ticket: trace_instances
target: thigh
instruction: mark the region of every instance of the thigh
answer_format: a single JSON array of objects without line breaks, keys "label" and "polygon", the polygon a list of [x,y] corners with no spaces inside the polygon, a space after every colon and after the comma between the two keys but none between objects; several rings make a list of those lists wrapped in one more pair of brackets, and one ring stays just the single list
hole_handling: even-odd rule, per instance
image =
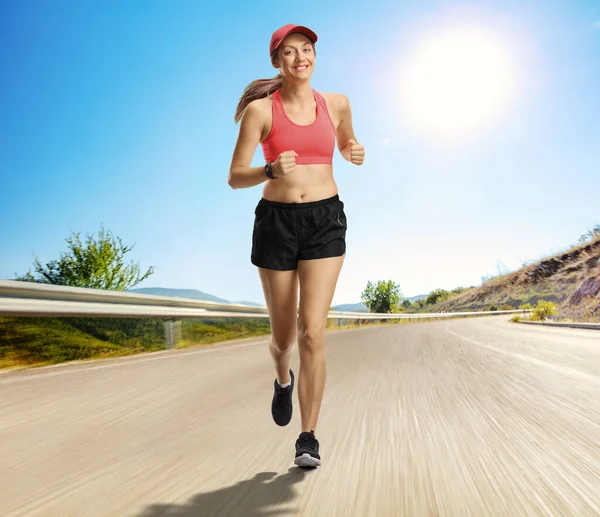
[{"label": "thigh", "polygon": [[280,271],[262,268],[258,268],[266,303],[269,311],[272,334],[276,344],[283,346],[291,345],[295,342],[296,336],[298,301],[298,274],[297,270]]},{"label": "thigh", "polygon": [[327,317],[345,256],[342,256],[299,261],[298,270],[300,289],[299,316],[301,325],[310,332],[325,328]]}]

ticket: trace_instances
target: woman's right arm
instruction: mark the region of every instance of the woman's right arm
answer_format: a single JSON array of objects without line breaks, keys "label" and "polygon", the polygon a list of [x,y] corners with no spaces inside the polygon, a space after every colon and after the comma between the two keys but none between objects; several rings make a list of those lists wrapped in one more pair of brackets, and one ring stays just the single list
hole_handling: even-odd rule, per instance
[{"label": "woman's right arm", "polygon": [[246,108],[242,117],[238,139],[235,147],[229,172],[228,183],[233,189],[248,188],[260,184],[269,179],[266,175],[264,166],[258,167],[249,167],[257,147],[260,143],[264,122],[263,113],[259,104],[254,100]]}]

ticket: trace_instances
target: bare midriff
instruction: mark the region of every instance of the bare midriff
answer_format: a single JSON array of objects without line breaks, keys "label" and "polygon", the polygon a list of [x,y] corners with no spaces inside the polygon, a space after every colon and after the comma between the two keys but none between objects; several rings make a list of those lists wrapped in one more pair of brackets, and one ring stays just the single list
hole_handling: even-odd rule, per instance
[{"label": "bare midriff", "polygon": [[338,192],[338,188],[333,176],[333,170],[332,165],[320,164],[312,165],[297,165],[292,173],[272,180],[268,180],[263,189],[263,197],[268,200],[287,203],[300,203],[317,201],[335,196]]}]

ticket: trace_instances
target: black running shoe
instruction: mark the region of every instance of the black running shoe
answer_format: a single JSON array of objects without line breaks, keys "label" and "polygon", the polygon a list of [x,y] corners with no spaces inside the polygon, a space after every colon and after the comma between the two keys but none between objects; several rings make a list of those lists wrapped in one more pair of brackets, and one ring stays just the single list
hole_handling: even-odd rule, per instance
[{"label": "black running shoe", "polygon": [[296,442],[296,449],[295,464],[300,467],[313,467],[321,466],[321,459],[319,455],[319,443],[314,435],[314,431],[302,432]]},{"label": "black running shoe", "polygon": [[292,403],[292,399],[294,384],[294,375],[292,370],[290,368],[289,372],[291,379],[291,385],[284,388],[280,387],[276,378],[274,382],[274,394],[272,402],[272,415],[276,424],[280,426],[285,426],[291,421],[293,409]]}]

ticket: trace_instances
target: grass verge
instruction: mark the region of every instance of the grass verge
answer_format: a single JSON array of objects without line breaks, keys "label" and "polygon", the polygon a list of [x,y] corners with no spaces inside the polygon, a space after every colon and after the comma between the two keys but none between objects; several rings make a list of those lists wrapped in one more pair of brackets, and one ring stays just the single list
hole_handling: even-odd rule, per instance
[{"label": "grass verge", "polygon": [[[165,349],[164,332],[164,321],[160,319],[59,318],[9,317],[0,317],[0,369],[32,367],[75,361],[111,358],[161,350]],[[181,337],[176,348],[180,349],[260,336],[270,334],[269,320],[219,319],[202,320],[188,319],[182,320]],[[364,328],[366,326],[411,324],[437,320],[436,318],[423,319],[357,320],[328,320],[326,331]]]}]

